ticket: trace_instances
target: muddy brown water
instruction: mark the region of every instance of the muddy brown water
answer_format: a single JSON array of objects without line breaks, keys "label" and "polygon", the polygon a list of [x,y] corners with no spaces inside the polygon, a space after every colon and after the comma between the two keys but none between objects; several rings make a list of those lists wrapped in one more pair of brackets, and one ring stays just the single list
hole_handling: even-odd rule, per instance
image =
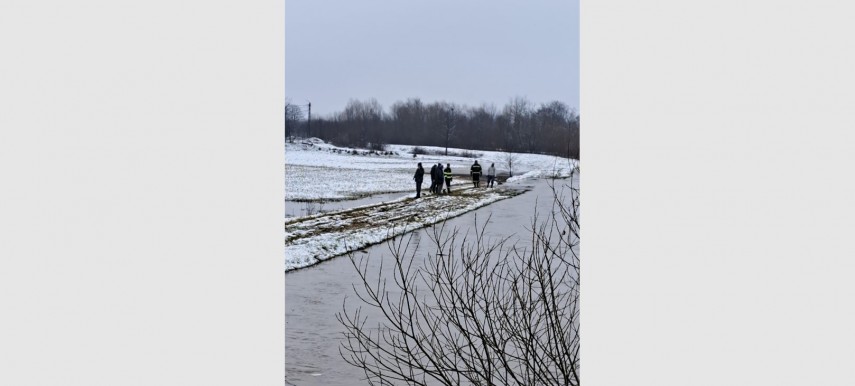
[{"label": "muddy brown water", "polygon": [[[323,385],[334,386],[365,385],[363,371],[346,363],[339,352],[344,330],[343,326],[337,321],[335,315],[342,310],[343,301],[347,298],[349,309],[358,304],[352,286],[359,279],[348,256],[340,256],[311,267],[285,273],[286,302],[285,349],[286,385]],[[480,224],[491,218],[485,234],[495,239],[510,239],[524,245],[527,241],[526,227],[530,226],[535,207],[539,213],[548,213],[552,206],[552,193],[546,180],[527,182],[532,188],[529,192],[491,204],[447,221],[446,229],[459,228],[462,232],[471,231],[476,220]],[[412,244],[417,256],[424,256],[433,250],[428,232],[433,232],[432,226],[412,232]],[[391,257],[387,243],[382,243],[366,249],[371,269],[377,271],[380,261]],[[363,308],[369,317],[378,317],[371,314],[374,310]],[[562,184],[570,180],[557,180]],[[578,177],[573,184],[578,187]],[[384,270],[391,264],[386,263]],[[411,235],[398,236],[406,238]]]}]

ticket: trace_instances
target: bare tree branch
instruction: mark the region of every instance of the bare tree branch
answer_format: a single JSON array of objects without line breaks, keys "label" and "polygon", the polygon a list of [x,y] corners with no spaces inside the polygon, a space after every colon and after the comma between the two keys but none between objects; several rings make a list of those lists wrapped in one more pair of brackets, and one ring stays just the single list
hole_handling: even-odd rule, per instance
[{"label": "bare tree branch", "polygon": [[[337,317],[346,329],[340,353],[349,364],[360,367],[370,385],[579,385],[579,195],[571,177],[569,185],[552,183],[553,205],[548,214],[535,213],[527,233],[527,245],[511,244],[508,239],[492,240],[486,236],[490,219],[467,232],[438,225],[429,235],[432,252],[422,260],[416,256],[412,234],[389,242],[391,269],[370,270],[368,262],[371,256],[349,256],[361,282],[353,287],[360,305],[350,310],[346,299]],[[370,322],[362,306],[378,309],[380,318]]]}]

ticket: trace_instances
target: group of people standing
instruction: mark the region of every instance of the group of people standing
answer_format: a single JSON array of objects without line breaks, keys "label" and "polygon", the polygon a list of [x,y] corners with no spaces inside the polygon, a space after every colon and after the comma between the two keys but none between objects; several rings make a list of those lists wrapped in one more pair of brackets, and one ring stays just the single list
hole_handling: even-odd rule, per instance
[{"label": "group of people standing", "polygon": [[[432,166],[430,172],[431,181],[430,192],[434,194],[440,194],[442,191],[443,181],[445,181],[446,191],[450,193],[450,188],[452,177],[450,164],[449,162],[444,169],[441,163]],[[420,198],[421,185],[423,180],[424,170],[419,162],[414,179],[416,182],[416,187],[417,193],[416,198]]]},{"label": "group of people standing", "polygon": [[[443,192],[442,186],[444,181],[446,187],[445,191],[449,195],[451,191],[452,173],[449,162],[443,169],[443,164],[439,163],[432,166],[430,172],[431,181],[430,192],[434,194],[439,194]],[[417,169],[413,178],[416,183],[416,198],[420,198],[421,194],[421,187],[424,177],[425,172],[421,163],[418,163]],[[473,179],[473,184],[475,188],[480,187],[480,179],[482,172],[481,166],[476,160],[470,168],[470,174]],[[492,187],[495,180],[495,167],[492,163],[487,172],[487,179],[488,187]]]}]

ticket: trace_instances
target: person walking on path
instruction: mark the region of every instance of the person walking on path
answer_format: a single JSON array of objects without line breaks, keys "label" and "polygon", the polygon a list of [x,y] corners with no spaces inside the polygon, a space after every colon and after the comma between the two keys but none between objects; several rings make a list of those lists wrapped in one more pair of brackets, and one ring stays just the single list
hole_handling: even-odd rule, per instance
[{"label": "person walking on path", "polygon": [[495,179],[495,168],[494,163],[491,163],[491,166],[488,168],[487,173],[487,181],[488,187],[492,188],[493,186],[493,182]]},{"label": "person walking on path", "polygon": [[481,165],[479,165],[477,160],[476,160],[470,169],[470,173],[472,177],[473,181],[474,188],[479,188],[480,186],[480,178],[482,170]]},{"label": "person walking on path", "polygon": [[423,182],[424,170],[421,163],[418,163],[418,165],[414,175],[414,179],[416,183],[416,190],[417,194],[415,198],[420,198],[420,194],[422,182]]},{"label": "person walking on path", "polygon": [[430,187],[430,191],[432,194],[436,193],[436,187],[437,183],[436,172],[437,165],[433,164],[431,168],[430,173],[431,183]]},{"label": "person walking on path", "polygon": [[450,187],[452,180],[452,172],[450,167],[450,163],[449,162],[443,172],[445,181],[446,189],[446,191],[449,195],[451,192]]}]

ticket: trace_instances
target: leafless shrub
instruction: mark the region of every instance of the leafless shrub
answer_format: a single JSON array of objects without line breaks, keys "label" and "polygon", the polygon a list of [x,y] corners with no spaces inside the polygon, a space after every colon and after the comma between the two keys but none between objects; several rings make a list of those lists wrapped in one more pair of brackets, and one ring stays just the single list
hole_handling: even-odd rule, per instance
[{"label": "leafless shrub", "polygon": [[513,168],[515,164],[518,164],[519,160],[519,156],[512,152],[505,152],[502,159],[507,167],[509,171],[509,177],[513,177]]},{"label": "leafless shrub", "polygon": [[[453,156],[467,158],[481,158],[484,154],[468,150],[462,150],[458,151],[452,150],[448,150],[447,153],[448,156]],[[416,154],[429,155],[439,155],[446,156],[446,150],[432,149],[427,149],[420,147],[416,146],[411,149],[410,153],[416,155]]]},{"label": "leafless shrub", "polygon": [[382,143],[378,142],[370,142],[367,147],[369,150],[378,151],[385,151],[387,148],[387,144]]},{"label": "leafless shrub", "polygon": [[[444,225],[434,227],[431,242],[436,251],[420,263],[410,245],[412,238],[401,237],[387,243],[393,255],[391,272],[384,276],[382,267],[374,273],[369,268],[369,256],[349,256],[361,280],[353,287],[362,305],[350,312],[346,301],[337,317],[346,330],[340,353],[347,362],[362,369],[369,385],[579,385],[579,324],[578,320],[579,272],[579,188],[569,185],[553,186],[553,212],[541,218],[536,214],[528,231],[530,246],[507,245],[507,241],[492,242],[484,235],[488,224],[476,225],[474,235],[455,230],[447,231]],[[381,320],[370,320],[362,306],[378,309]]]},{"label": "leafless shrub", "polygon": [[416,146],[411,149],[410,153],[414,155],[423,154],[427,154],[427,152],[424,148],[417,146]]},{"label": "leafless shrub", "polygon": [[483,154],[484,153],[478,153],[468,150],[462,150],[464,151],[456,152],[452,152],[449,154],[456,156],[458,156],[466,158],[481,158]]},{"label": "leafless shrub", "polygon": [[323,208],[324,206],[323,202],[305,202],[303,209],[305,216],[310,216],[319,213],[323,212]]}]

